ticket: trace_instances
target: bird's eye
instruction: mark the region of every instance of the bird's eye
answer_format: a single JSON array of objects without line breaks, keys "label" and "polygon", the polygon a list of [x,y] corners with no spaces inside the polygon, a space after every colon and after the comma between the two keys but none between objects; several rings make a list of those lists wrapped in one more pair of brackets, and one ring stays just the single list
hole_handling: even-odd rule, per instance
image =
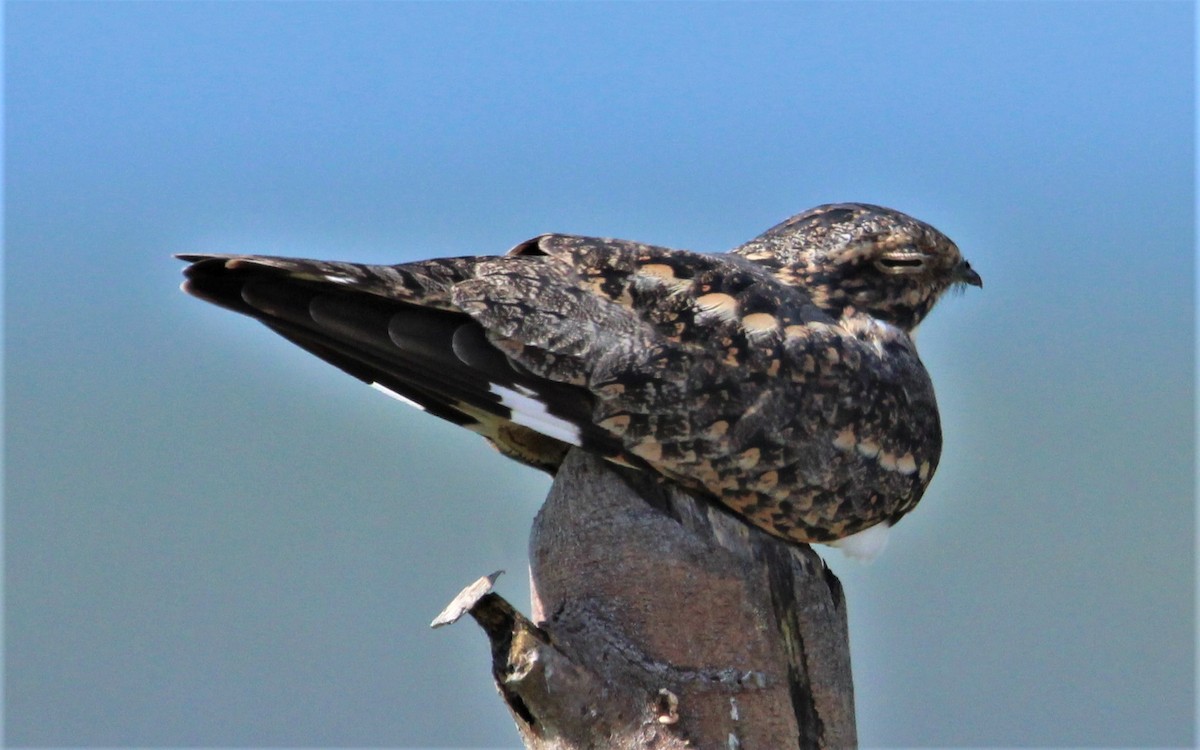
[{"label": "bird's eye", "polygon": [[876,264],[877,268],[885,273],[894,274],[911,273],[922,269],[925,264],[925,260],[922,256],[916,255],[886,255],[876,260]]}]

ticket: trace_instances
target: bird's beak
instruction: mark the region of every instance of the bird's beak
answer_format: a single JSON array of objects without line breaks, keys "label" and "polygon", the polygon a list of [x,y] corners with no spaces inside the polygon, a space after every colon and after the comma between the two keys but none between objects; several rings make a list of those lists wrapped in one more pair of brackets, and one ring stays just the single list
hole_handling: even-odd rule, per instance
[{"label": "bird's beak", "polygon": [[959,281],[966,284],[982,288],[983,284],[981,276],[974,270],[966,260],[962,260],[957,268],[957,276]]}]

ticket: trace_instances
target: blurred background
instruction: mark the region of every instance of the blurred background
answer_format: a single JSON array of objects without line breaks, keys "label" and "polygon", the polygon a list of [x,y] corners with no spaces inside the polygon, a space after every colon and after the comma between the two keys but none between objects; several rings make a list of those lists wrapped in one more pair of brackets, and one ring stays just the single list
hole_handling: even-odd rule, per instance
[{"label": "blurred background", "polygon": [[257,252],[392,263],[439,255],[497,253],[541,231],[599,234],[704,251],[725,250],[815,203],[850,200],[891,205],[930,222],[957,241],[986,284],[944,301],[922,327],[919,346],[938,388],[947,442],[940,470],[920,508],[896,528],[884,557],[867,567],[828,554],[848,593],[861,742],[867,746],[1191,746],[1195,738],[1194,6],[1189,3],[784,3],[762,4],[9,3],[5,8],[5,744],[33,746],[518,746],[518,738],[490,681],[486,640],[471,622],[431,632],[428,622],[467,582],[502,567],[501,594],[527,602],[526,537],[550,480],[501,458],[479,439],[382,397],[247,320],[183,296],[175,252]]}]

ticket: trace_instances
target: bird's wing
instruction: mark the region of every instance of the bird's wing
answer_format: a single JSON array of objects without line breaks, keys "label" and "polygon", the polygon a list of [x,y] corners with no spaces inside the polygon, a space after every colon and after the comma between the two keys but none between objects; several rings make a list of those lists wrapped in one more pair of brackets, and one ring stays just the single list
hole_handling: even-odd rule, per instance
[{"label": "bird's wing", "polygon": [[[620,454],[620,442],[590,423],[592,396],[584,389],[563,385],[535,375],[513,363],[488,342],[482,327],[447,301],[451,285],[467,278],[479,259],[463,258],[440,259],[399,266],[379,266],[264,256],[190,254],[178,256],[189,263],[184,290],[193,296],[257,319],[288,340],[376,388],[442,418],[482,434],[508,456],[545,470],[555,469],[571,443],[614,457]],[[522,413],[517,418],[534,426],[525,426],[513,420],[514,408]]]}]

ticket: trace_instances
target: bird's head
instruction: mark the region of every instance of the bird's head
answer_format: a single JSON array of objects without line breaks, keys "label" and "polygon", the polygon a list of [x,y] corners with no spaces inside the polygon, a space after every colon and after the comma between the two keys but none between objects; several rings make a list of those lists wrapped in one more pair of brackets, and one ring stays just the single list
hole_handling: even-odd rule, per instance
[{"label": "bird's head", "polygon": [[805,288],[818,306],[837,319],[848,306],[911,332],[918,325],[946,290],[963,285],[983,286],[981,278],[962,257],[956,245],[934,227],[895,210],[868,204],[844,203],[819,206],[788,219],[735,250],[736,254],[772,269],[781,280]]}]

